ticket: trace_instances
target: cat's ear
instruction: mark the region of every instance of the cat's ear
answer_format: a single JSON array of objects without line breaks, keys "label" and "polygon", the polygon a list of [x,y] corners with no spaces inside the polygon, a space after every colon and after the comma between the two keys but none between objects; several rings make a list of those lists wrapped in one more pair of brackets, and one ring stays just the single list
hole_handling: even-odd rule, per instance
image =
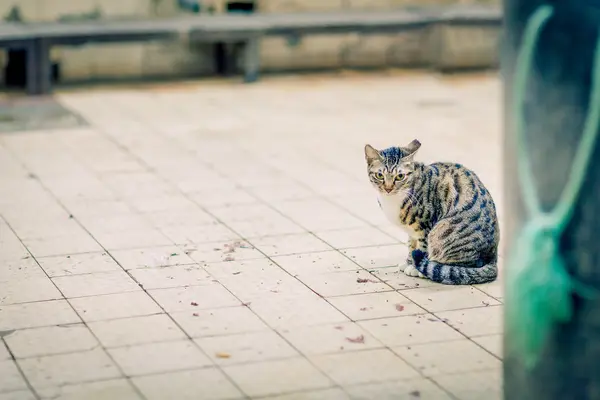
[{"label": "cat's ear", "polygon": [[403,156],[403,160],[408,161],[412,161],[416,153],[421,146],[421,144],[418,140],[414,139],[416,140],[411,141],[408,145],[404,147],[404,150],[408,153],[404,158]]},{"label": "cat's ear", "polygon": [[377,150],[370,145],[366,144],[364,149],[365,153],[365,158],[368,164],[370,164],[374,161],[377,160],[381,160],[381,155],[378,150]]}]

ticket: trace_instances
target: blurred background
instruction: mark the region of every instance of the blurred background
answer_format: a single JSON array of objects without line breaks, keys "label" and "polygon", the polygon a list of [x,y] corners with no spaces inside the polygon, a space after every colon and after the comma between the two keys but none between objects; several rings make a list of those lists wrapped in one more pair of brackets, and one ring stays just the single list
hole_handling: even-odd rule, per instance
[{"label": "blurred background", "polygon": [[[480,18],[469,18],[469,10],[497,10],[500,2],[496,0],[195,0],[0,0],[0,15],[4,21],[31,24],[46,22],[96,22],[108,20],[152,20],[178,17],[238,15],[268,15],[310,13],[367,13],[403,10],[413,11],[424,10],[439,14],[446,10],[462,10],[462,22],[453,25],[435,24],[420,27],[365,35],[355,29],[337,32],[301,36],[278,34],[265,36],[260,43],[260,69],[264,72],[281,72],[355,68],[411,68],[430,67],[446,70],[496,67],[497,61],[497,46],[499,31],[499,15],[494,16],[498,23],[477,23]],[[195,43],[188,41],[160,41],[140,43],[83,44],[77,47],[56,45],[51,48],[52,78],[54,83],[66,84],[105,80],[119,80],[166,79],[213,76],[239,73],[240,54],[235,45],[216,41],[212,43]],[[26,52],[22,48],[0,52],[0,85],[6,88],[25,87]]]}]

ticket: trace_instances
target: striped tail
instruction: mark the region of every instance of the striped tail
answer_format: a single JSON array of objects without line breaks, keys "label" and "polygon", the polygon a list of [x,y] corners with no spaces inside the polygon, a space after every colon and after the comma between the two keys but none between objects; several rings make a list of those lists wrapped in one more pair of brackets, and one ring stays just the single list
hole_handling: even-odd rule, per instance
[{"label": "striped tail", "polygon": [[448,285],[465,285],[480,284],[494,281],[497,277],[497,261],[495,260],[481,267],[465,267],[450,265],[445,265],[428,259],[428,254],[420,250],[413,250],[412,256],[415,268],[429,279],[435,282]]}]

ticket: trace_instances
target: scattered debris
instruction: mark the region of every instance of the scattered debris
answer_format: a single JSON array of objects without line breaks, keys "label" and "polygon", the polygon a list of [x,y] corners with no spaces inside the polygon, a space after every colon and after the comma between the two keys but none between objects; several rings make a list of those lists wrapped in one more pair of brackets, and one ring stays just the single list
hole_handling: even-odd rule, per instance
[{"label": "scattered debris", "polygon": [[416,398],[420,398],[421,396],[420,391],[416,390],[411,392],[408,394],[412,397]]},{"label": "scattered debris", "polygon": [[338,330],[342,330],[345,329],[341,326],[334,326],[334,329]]},{"label": "scattered debris", "polygon": [[216,357],[222,359],[228,359],[232,356],[230,354],[221,352],[219,352],[215,354]]},{"label": "scattered debris", "polygon": [[374,308],[372,307],[363,307],[359,309],[361,310],[359,311],[369,311],[367,310]]},{"label": "scattered debris", "polygon": [[353,338],[346,337],[346,340],[351,343],[365,343],[365,339],[364,335],[360,335],[360,336]]},{"label": "scattered debris", "polygon": [[252,302],[246,302],[248,303],[243,303],[241,304],[242,306],[249,307],[251,303]]},{"label": "scattered debris", "polygon": [[178,253],[172,253],[171,252],[170,257],[173,257],[178,256]]},{"label": "scattered debris", "polygon": [[224,261],[230,262],[228,261],[235,261],[235,258],[234,258],[230,256],[226,256],[224,259]]},{"label": "scattered debris", "polygon": [[241,274],[241,271],[236,271],[238,272],[234,272],[233,275],[236,275]]},{"label": "scattered debris", "polygon": [[490,305],[490,303],[485,301],[481,301],[486,307]]},{"label": "scattered debris", "polygon": [[74,217],[71,213],[69,216],[69,219],[73,219]]},{"label": "scattered debris", "polygon": [[198,303],[196,302],[191,302],[190,304],[193,306],[198,306]]},{"label": "scattered debris", "polygon": [[380,281],[375,280],[371,279],[363,278],[357,278],[357,283],[380,283]]},{"label": "scattered debris", "polygon": [[402,311],[406,308],[401,304],[396,304],[395,306],[396,310],[401,312]]},{"label": "scattered debris", "polygon": [[428,321],[435,322],[439,322],[439,320],[434,318],[427,318]]},{"label": "scattered debris", "polygon": [[199,313],[193,313],[192,315],[195,317],[199,317]]}]

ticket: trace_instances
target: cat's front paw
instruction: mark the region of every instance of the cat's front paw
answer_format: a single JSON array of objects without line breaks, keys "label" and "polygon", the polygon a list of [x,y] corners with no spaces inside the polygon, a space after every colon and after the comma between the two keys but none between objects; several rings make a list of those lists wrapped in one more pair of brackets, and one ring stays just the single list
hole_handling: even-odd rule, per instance
[{"label": "cat's front paw", "polygon": [[413,277],[425,278],[426,277],[413,266],[415,265],[407,265],[404,269],[403,271],[405,275]]}]

